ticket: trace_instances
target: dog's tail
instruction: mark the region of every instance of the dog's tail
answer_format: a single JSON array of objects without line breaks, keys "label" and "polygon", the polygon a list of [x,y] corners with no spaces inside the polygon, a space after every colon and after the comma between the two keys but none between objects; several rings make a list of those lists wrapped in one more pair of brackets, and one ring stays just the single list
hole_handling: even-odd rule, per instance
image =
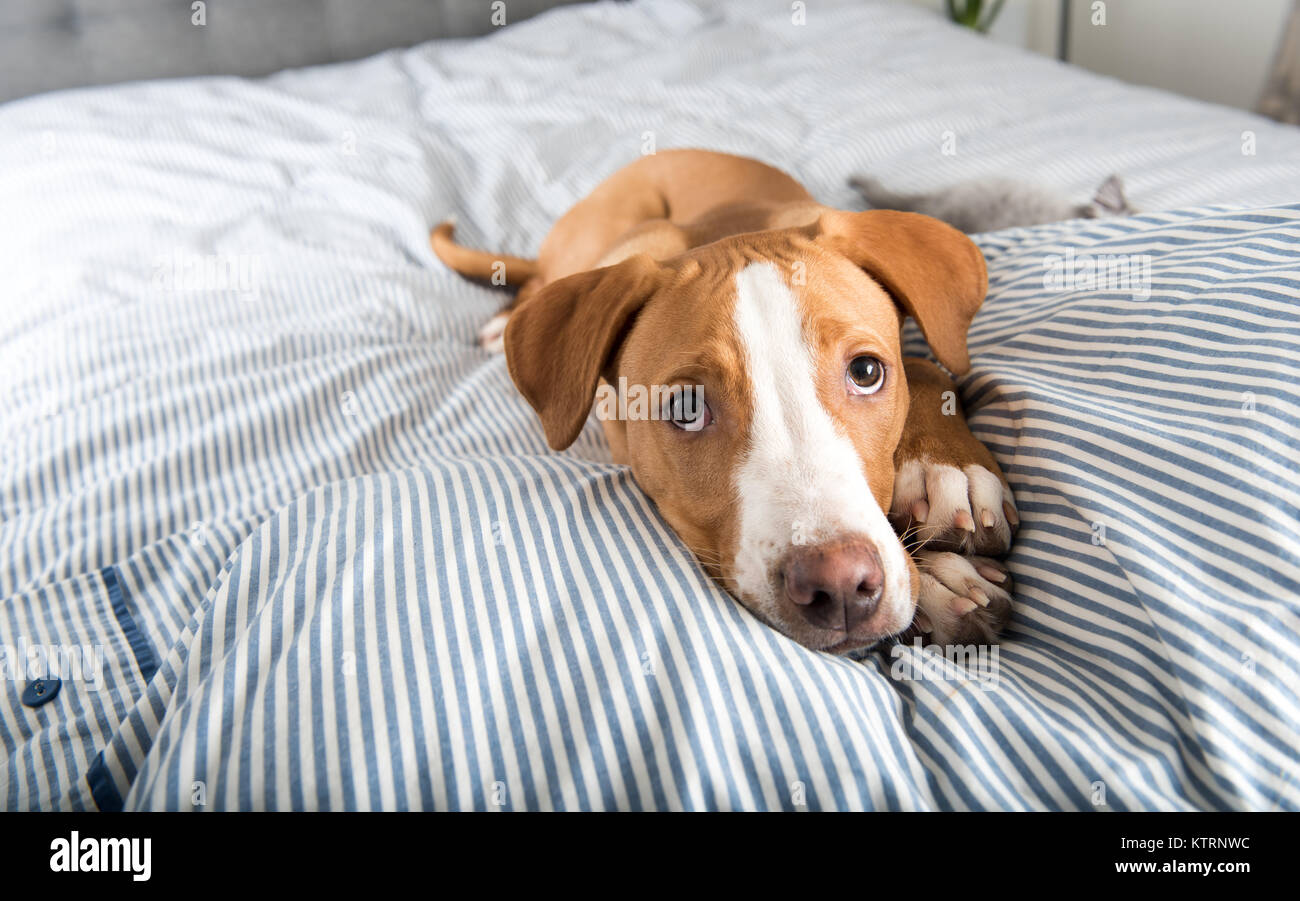
[{"label": "dog's tail", "polygon": [[446,221],[434,228],[430,236],[431,247],[440,260],[454,270],[464,276],[516,288],[539,274],[537,261],[512,256],[471,249],[453,242],[454,222]]}]

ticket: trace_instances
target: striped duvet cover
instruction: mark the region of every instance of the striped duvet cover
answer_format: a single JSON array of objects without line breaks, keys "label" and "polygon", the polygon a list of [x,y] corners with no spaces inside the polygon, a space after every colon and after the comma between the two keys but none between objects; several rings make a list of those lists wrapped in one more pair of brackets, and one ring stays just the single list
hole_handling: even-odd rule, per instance
[{"label": "striped duvet cover", "polygon": [[[430,44],[355,64],[287,73],[264,82],[207,79],[80,92],[0,106],[0,268],[9,275],[0,338],[0,666],[0,808],[223,808],[1298,809],[1300,614],[1300,136],[1252,117],[1103,81],[966,35],[905,6],[819,3],[802,26],[742,4],[724,9],[702,2],[565,8],[476,42]],[[984,234],[991,295],[971,331],[973,369],[961,386],[974,431],[994,449],[1015,490],[1024,522],[1011,558],[1019,606],[997,654],[948,664],[922,646],[890,646],[857,662],[805,650],[757,622],[704,576],[590,426],[570,452],[553,454],[498,358],[479,352],[472,337],[498,298],[440,268],[424,243],[430,223],[459,211],[465,239],[528,254],[552,219],[649,141],[747,152],[790,170],[826,202],[852,206],[847,175],[872,170],[908,188],[1027,168],[1076,191],[1118,168],[1147,215]],[[15,659],[84,649],[88,670],[55,679],[13,669]],[[944,131],[957,131],[959,154],[940,154]],[[1097,123],[1120,124],[1123,142],[1095,134]],[[1256,157],[1240,154],[1243,131],[1259,139]]]}]

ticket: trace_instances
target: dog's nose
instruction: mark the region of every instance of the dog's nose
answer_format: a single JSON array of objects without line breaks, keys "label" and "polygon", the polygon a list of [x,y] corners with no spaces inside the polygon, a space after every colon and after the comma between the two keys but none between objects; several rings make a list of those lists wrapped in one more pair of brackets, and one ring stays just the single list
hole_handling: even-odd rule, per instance
[{"label": "dog's nose", "polygon": [[787,557],[783,569],[786,596],[796,607],[808,623],[818,628],[850,631],[863,622],[874,612],[880,599],[883,575],[878,554],[870,545],[860,542],[850,542],[796,548]]}]

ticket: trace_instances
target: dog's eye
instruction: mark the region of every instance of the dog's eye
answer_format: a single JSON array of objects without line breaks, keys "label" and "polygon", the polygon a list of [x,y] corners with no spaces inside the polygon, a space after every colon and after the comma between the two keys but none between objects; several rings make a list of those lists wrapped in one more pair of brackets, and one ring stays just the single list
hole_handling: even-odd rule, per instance
[{"label": "dog's eye", "polygon": [[711,410],[703,398],[703,389],[698,386],[683,386],[672,390],[669,394],[665,406],[664,417],[674,426],[685,431],[700,431],[712,422]]},{"label": "dog's eye", "polygon": [[861,395],[868,395],[876,393],[884,384],[885,368],[883,363],[874,357],[864,355],[856,357],[849,364],[846,375],[846,384],[850,394]]}]

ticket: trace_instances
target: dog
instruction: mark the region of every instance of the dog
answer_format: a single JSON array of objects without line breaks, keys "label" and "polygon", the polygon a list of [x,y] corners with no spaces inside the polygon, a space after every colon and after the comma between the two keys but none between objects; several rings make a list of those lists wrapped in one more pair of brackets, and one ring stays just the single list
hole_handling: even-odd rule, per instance
[{"label": "dog", "polygon": [[663,416],[601,416],[610,448],[705,570],[759,619],[810,649],[839,654],[863,651],[886,639],[924,634],[939,644],[991,642],[1012,611],[1010,573],[995,559],[1008,551],[1019,520],[1012,491],[992,454],[968,430],[951,377],[932,361],[902,357],[900,335],[905,316],[914,317],[939,363],[953,374],[968,372],[967,330],[988,289],[984,256],[964,234],[927,215],[890,211],[845,212],[820,205],[793,177],[756,160],[700,150],[669,150],[642,158],[611,175],[556,223],[533,260],[473,250],[455,243],[450,222],[431,232],[432,251],[463,276],[518,288],[514,302],[479,335],[484,347],[504,350],[512,381],[537,414],[550,447],[562,451],[574,442],[590,416],[598,390],[627,385],[663,388]]}]

